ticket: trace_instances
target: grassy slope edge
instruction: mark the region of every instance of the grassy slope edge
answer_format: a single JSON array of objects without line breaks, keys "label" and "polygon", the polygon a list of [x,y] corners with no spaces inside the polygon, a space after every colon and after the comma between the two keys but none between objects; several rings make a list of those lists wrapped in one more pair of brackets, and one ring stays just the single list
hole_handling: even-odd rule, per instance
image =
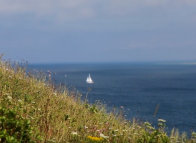
[{"label": "grassy slope edge", "polygon": [[[190,139],[187,138],[185,134],[179,135],[178,130],[173,130],[169,136],[164,130],[165,120],[159,120],[159,128],[157,129],[153,128],[148,122],[143,123],[139,123],[134,120],[130,121],[125,120],[119,111],[117,116],[116,112],[106,112],[106,108],[100,103],[92,105],[80,99],[81,95],[74,91],[68,91],[64,86],[52,84],[51,80],[46,81],[46,75],[40,72],[36,74],[26,73],[25,65],[16,64],[12,67],[9,61],[2,61],[0,57],[0,131],[0,142],[27,142],[27,135],[29,142],[51,142],[64,143],[62,142],[71,143],[96,143],[100,142],[123,143],[165,143],[176,142],[182,143],[184,142],[189,143],[196,142],[194,131]],[[17,124],[12,125],[15,119]],[[14,125],[21,126],[19,129]],[[19,134],[19,132],[24,132],[24,134]],[[9,119],[9,124],[7,123]]]}]

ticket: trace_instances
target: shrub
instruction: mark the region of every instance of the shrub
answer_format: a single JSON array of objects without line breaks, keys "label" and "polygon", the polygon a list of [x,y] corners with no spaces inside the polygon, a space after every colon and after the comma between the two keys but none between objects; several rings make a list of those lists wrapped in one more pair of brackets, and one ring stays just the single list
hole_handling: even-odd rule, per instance
[{"label": "shrub", "polygon": [[11,143],[24,142],[33,142],[31,139],[32,130],[30,120],[26,119],[23,119],[22,116],[17,114],[16,108],[12,109],[7,108],[1,104],[0,105],[0,142],[7,142]]}]

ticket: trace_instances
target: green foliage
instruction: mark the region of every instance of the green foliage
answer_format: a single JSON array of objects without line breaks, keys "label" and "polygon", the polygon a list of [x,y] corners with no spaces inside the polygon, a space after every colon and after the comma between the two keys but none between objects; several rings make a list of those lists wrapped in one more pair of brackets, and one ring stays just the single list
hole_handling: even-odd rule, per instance
[{"label": "green foliage", "polygon": [[21,142],[25,143],[28,142],[33,142],[31,139],[32,129],[31,125],[30,120],[21,118],[21,115],[17,115],[17,113],[16,109],[8,109],[1,105],[0,103],[0,140],[1,140],[0,142],[16,143]]},{"label": "green foliage", "polygon": [[93,104],[91,108],[90,106],[90,112],[93,113],[97,113],[98,111],[98,110],[95,104]]}]

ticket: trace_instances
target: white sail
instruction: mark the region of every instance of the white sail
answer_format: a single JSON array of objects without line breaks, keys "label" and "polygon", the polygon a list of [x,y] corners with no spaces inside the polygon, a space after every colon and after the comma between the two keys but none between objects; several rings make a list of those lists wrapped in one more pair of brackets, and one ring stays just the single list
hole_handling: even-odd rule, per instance
[{"label": "white sail", "polygon": [[90,73],[86,80],[87,83],[93,83],[93,81],[90,76]]}]

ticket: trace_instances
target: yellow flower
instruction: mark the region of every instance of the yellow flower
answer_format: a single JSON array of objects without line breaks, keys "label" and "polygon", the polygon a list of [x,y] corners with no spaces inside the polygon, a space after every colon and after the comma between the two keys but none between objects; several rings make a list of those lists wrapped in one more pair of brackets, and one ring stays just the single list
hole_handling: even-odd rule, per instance
[{"label": "yellow flower", "polygon": [[87,138],[93,141],[98,141],[98,142],[103,140],[103,138],[101,137],[97,137],[87,136]]}]

